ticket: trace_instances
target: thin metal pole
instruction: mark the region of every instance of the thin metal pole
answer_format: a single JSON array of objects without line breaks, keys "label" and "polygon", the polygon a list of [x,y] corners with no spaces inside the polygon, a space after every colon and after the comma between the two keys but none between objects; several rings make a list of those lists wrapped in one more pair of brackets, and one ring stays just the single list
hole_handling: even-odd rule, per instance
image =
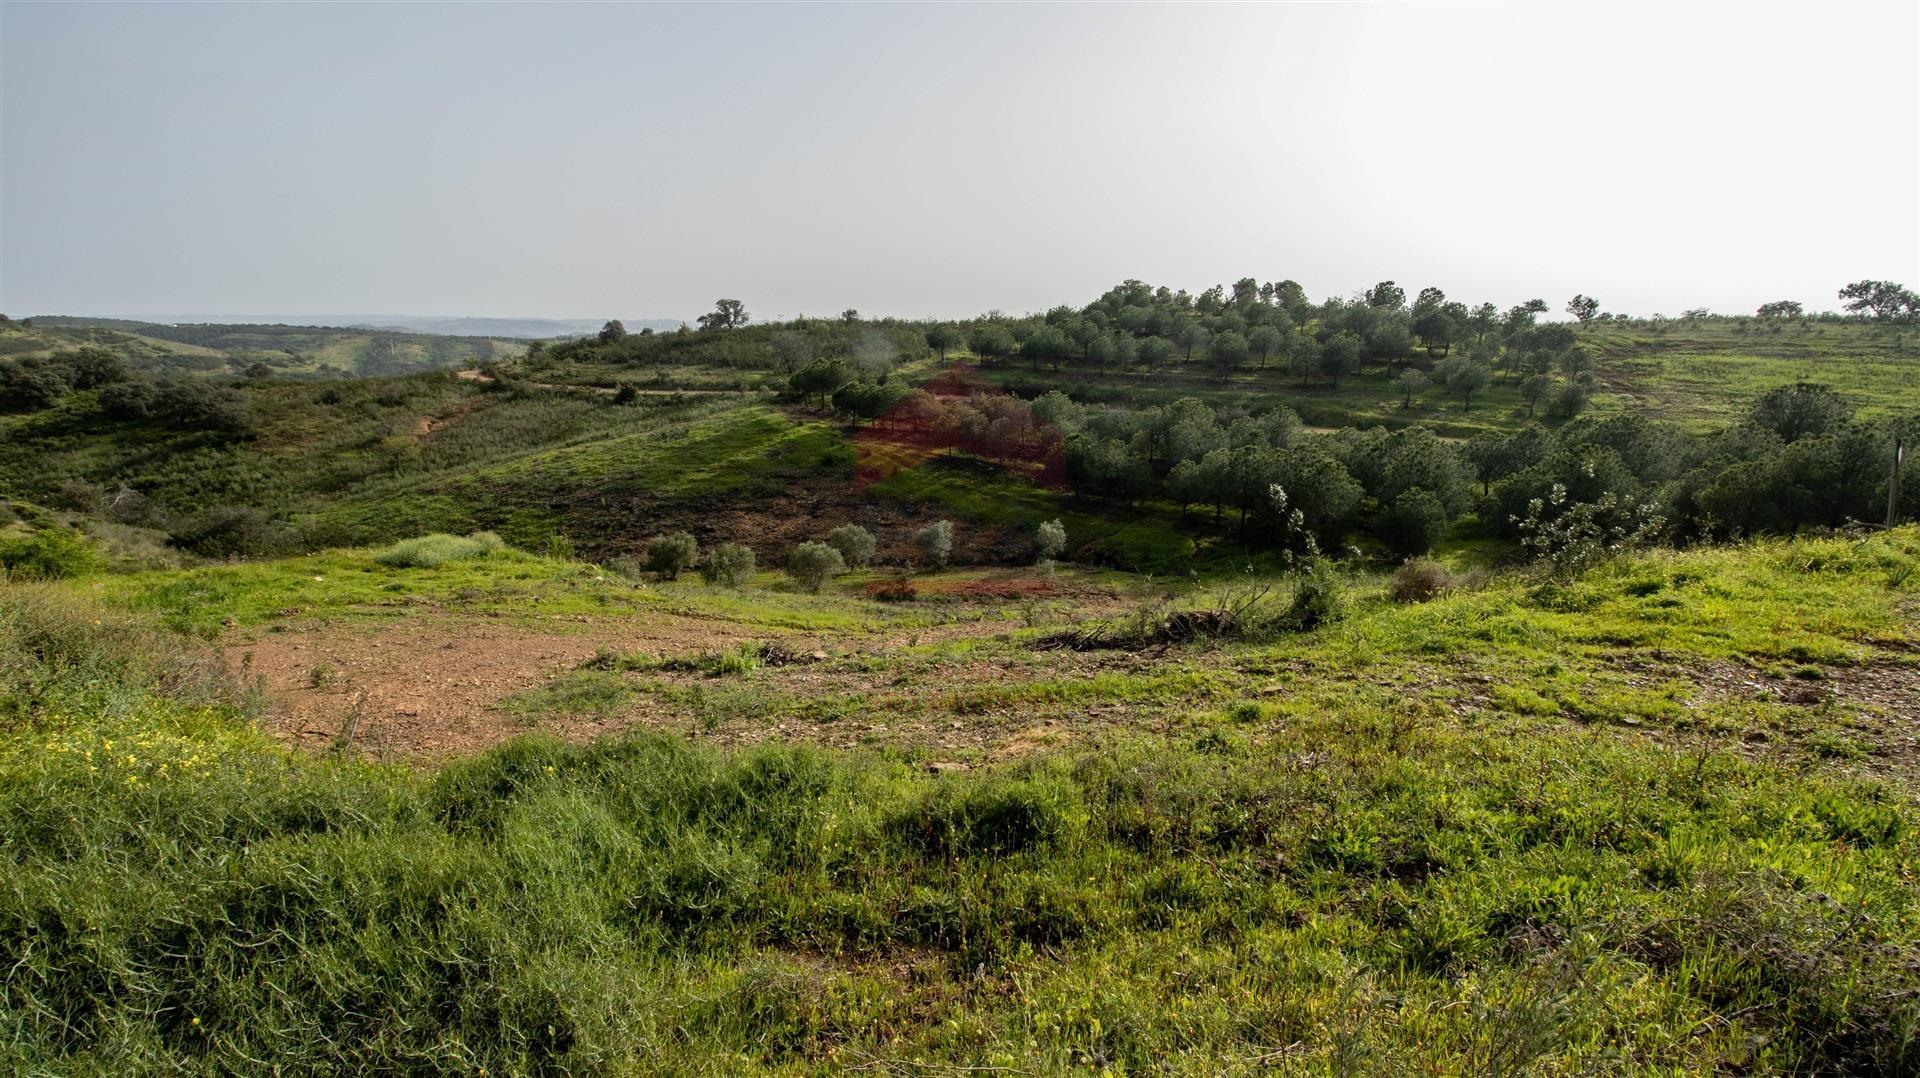
[{"label": "thin metal pole", "polygon": [[1886,526],[1892,529],[1898,518],[1898,508],[1901,490],[1901,471],[1904,448],[1903,440],[1896,435],[1894,442],[1889,488],[1889,496]]}]

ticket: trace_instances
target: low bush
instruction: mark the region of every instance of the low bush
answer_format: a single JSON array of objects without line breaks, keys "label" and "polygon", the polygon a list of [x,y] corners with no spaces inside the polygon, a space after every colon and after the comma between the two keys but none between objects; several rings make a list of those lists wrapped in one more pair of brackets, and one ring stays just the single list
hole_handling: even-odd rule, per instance
[{"label": "low bush", "polygon": [[1455,586],[1452,577],[1445,567],[1429,559],[1417,559],[1405,563],[1396,570],[1389,584],[1388,593],[1391,600],[1398,603],[1419,603],[1435,598]]},{"label": "low bush", "polygon": [[492,532],[480,532],[464,537],[438,533],[398,542],[376,554],[373,559],[378,563],[392,568],[433,568],[453,561],[485,557],[503,549],[506,544]]},{"label": "low bush", "polygon": [[787,562],[788,573],[802,590],[811,593],[818,593],[829,578],[846,571],[846,564],[839,551],[824,543],[808,542],[799,544],[790,552]]},{"label": "low bush", "polygon": [[757,559],[752,549],[740,543],[726,543],[709,552],[700,569],[702,577],[707,583],[740,588],[750,582],[757,568]]},{"label": "low bush", "polygon": [[31,580],[51,580],[83,575],[101,568],[102,560],[95,547],[77,532],[63,527],[49,527],[24,536],[10,538],[0,537],[0,577]]},{"label": "low bush", "polygon": [[1036,554],[1038,563],[1049,563],[1063,552],[1067,543],[1067,534],[1064,526],[1058,518],[1040,523],[1036,532]]},{"label": "low bush", "polygon": [[953,544],[953,527],[950,521],[940,520],[919,530],[915,535],[914,540],[926,564],[934,568],[944,568],[951,558]]},{"label": "low bush", "polygon": [[677,579],[680,573],[696,564],[698,560],[698,543],[691,534],[683,531],[651,538],[646,549],[646,561],[648,569],[664,580]]},{"label": "low bush", "polygon": [[877,548],[876,540],[868,530],[856,524],[847,524],[833,529],[826,538],[826,543],[839,551],[847,566],[852,569],[866,568],[872,561]]}]

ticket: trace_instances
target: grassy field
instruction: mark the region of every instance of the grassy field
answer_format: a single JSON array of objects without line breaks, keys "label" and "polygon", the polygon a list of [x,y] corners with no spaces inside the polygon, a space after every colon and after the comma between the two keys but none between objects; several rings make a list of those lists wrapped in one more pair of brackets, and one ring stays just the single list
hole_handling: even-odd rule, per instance
[{"label": "grassy field", "polygon": [[[1801,381],[1827,384],[1844,394],[1865,419],[1910,414],[1916,406],[1912,386],[1920,355],[1920,334],[1861,323],[1814,323],[1774,327],[1745,320],[1706,319],[1691,322],[1607,324],[1581,330],[1581,341],[1596,353],[1599,387],[1588,408],[1594,414],[1630,412],[1704,428],[1723,423],[1767,390]],[[1415,398],[1410,409],[1391,384],[1395,372],[1375,365],[1336,384],[1304,383],[1276,368],[1244,367],[1226,378],[1198,363],[1159,370],[1094,371],[1071,365],[1059,371],[1011,360],[980,373],[1027,398],[1057,388],[1080,400],[1134,405],[1165,404],[1186,396],[1257,412],[1280,406],[1294,409],[1312,427],[1427,425],[1446,437],[1468,437],[1486,430],[1511,430],[1532,421],[1552,422],[1543,412],[1529,415],[1516,380],[1499,378],[1467,408],[1436,386]]]},{"label": "grassy field", "polygon": [[1916,370],[1920,370],[1920,334],[1894,327],[1841,323],[1771,326],[1764,324],[1707,320],[1652,329],[1618,330],[1606,326],[1584,334],[1599,355],[1601,379],[1616,396],[1603,406],[1642,411],[1703,429],[1724,421],[1729,411],[1777,386],[1803,381],[1829,385],[1846,397],[1864,419],[1911,415],[1919,405],[1913,389]]},{"label": "grassy field", "polygon": [[[1623,558],[1567,582],[1517,573],[1466,579],[1425,603],[1390,602],[1381,577],[1347,576],[1338,619],[1313,632],[1117,650],[1051,650],[1064,629],[1151,627],[1168,611],[1229,606],[1263,585],[1284,605],[1289,578],[1173,586],[1115,574],[921,573],[917,600],[875,603],[852,576],[816,598],[760,581],[744,589],[627,580],[594,566],[503,551],[416,569],[384,564],[377,551],[0,589],[0,830],[11,866],[0,888],[0,934],[13,958],[0,1006],[0,1052],[21,1072],[142,1073],[188,1068],[522,1073],[1159,1072],[1200,1073],[1910,1072],[1920,1065],[1920,760],[1914,742],[1920,532],[1789,542]],[[277,695],[167,623],[237,650],[412,639],[393,676],[426,677],[433,640],[504,632],[501,657],[566,624],[582,659],[489,686],[495,749],[442,763],[369,760],[350,726],[309,752],[272,737]],[[346,695],[380,700],[370,668],[348,667]],[[994,598],[1018,580],[1045,600]]]}]

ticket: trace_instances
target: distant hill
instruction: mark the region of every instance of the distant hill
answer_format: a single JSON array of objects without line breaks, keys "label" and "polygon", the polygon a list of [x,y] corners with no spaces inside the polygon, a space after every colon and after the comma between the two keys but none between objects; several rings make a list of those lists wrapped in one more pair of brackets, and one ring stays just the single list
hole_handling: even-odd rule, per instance
[{"label": "distant hill", "polygon": [[154,323],[120,319],[42,316],[9,323],[0,335],[0,359],[42,356],[85,346],[103,347],[124,357],[136,370],[178,374],[236,374],[262,364],[277,376],[294,377],[387,376],[509,358],[525,353],[525,343],[503,334],[450,335],[383,328],[272,324]]},{"label": "distant hill", "polygon": [[[353,325],[373,328],[396,329],[428,334],[546,339],[579,336],[598,332],[607,319],[563,319],[476,317],[441,318],[405,316],[355,318]],[[637,332],[644,327],[659,332],[670,332],[679,328],[684,321],[675,319],[626,319],[622,322],[630,332]]]}]

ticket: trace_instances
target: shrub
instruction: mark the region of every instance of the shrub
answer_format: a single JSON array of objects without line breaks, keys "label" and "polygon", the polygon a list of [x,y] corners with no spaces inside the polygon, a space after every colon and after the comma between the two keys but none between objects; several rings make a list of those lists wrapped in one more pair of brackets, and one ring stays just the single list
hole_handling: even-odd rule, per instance
[{"label": "shrub", "polygon": [[443,533],[437,533],[398,542],[376,554],[373,559],[379,564],[395,568],[431,568],[456,560],[485,557],[504,548],[504,542],[492,532],[480,532],[463,538]]},{"label": "shrub", "polygon": [[952,554],[952,523],[946,520],[940,520],[919,530],[915,536],[915,542],[928,564],[935,568],[940,568],[946,566]]},{"label": "shrub", "polygon": [[698,561],[698,548],[696,540],[685,531],[651,538],[646,549],[646,561],[648,569],[664,580],[676,579],[682,571],[693,566]]},{"label": "shrub", "polygon": [[133,421],[152,420],[177,429],[198,429],[241,435],[252,433],[254,421],[246,396],[233,388],[215,383],[195,380],[134,380],[107,386],[100,394],[101,409],[111,417]]},{"label": "shrub", "polygon": [[1062,521],[1055,519],[1041,523],[1036,533],[1037,560],[1043,563],[1050,562],[1061,554],[1067,544],[1067,534]]},{"label": "shrub", "polygon": [[1555,483],[1547,497],[1531,499],[1526,516],[1516,521],[1526,553],[1549,566],[1554,575],[1568,579],[1590,566],[1624,552],[1640,548],[1656,540],[1666,524],[1655,505],[1608,491],[1592,502],[1573,501],[1564,485]]},{"label": "shrub", "polygon": [[1551,398],[1547,407],[1548,415],[1557,418],[1571,418],[1581,413],[1588,406],[1590,391],[1587,385],[1581,382],[1576,381],[1564,384]]},{"label": "shrub", "polygon": [[1339,619],[1342,612],[1344,595],[1342,585],[1330,565],[1323,558],[1310,561],[1300,575],[1286,618],[1293,628],[1304,632]]},{"label": "shrub", "polygon": [[66,528],[48,528],[23,537],[0,539],[0,576],[22,579],[61,579],[85,574],[100,567],[101,560],[94,547],[78,533]]},{"label": "shrub", "polygon": [[839,551],[826,544],[817,542],[806,542],[795,546],[787,558],[787,572],[802,589],[810,593],[817,593],[829,577],[843,573],[847,567]]},{"label": "shrub", "polygon": [[851,568],[865,568],[872,562],[877,546],[873,535],[860,525],[848,524],[833,529],[826,538],[826,543],[840,553],[847,566]]},{"label": "shrub", "polygon": [[1453,587],[1454,581],[1448,571],[1438,563],[1428,559],[1416,559],[1403,564],[1394,574],[1388,590],[1389,597],[1397,603],[1417,603],[1432,599]]},{"label": "shrub", "polygon": [[737,543],[726,543],[710,551],[700,569],[703,579],[710,584],[718,584],[730,587],[742,587],[750,581],[757,568],[756,556],[750,547]]}]

